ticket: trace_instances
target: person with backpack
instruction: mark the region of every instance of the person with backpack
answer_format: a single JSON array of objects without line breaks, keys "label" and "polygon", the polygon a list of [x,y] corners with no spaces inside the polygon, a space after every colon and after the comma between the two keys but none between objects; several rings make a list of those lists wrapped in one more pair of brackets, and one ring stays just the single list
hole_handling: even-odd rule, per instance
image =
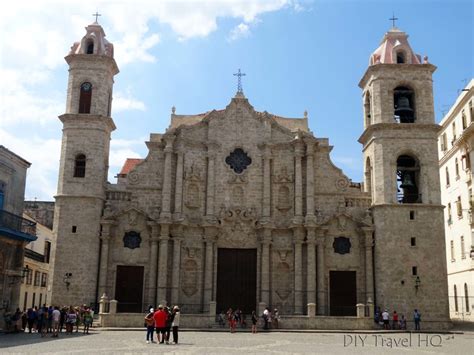
[{"label": "person with backpack", "polygon": [[[153,339],[153,335],[155,326],[155,321],[153,316],[154,314],[154,310],[153,308],[149,308],[149,312],[147,314],[144,319],[147,331],[146,338],[146,342],[148,345],[151,341],[151,343],[155,343]],[[159,342],[159,335],[157,332],[158,340]]]},{"label": "person with backpack", "polygon": [[420,328],[421,314],[416,308],[414,311],[414,318],[415,330],[421,330]]}]

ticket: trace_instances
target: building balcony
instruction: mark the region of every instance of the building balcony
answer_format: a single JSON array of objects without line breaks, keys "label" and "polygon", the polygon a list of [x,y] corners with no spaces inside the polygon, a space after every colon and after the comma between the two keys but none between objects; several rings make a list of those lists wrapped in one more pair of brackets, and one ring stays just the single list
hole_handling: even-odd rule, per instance
[{"label": "building balcony", "polygon": [[14,239],[29,242],[33,241],[37,239],[36,234],[36,223],[4,210],[0,210],[0,235],[6,236]]}]

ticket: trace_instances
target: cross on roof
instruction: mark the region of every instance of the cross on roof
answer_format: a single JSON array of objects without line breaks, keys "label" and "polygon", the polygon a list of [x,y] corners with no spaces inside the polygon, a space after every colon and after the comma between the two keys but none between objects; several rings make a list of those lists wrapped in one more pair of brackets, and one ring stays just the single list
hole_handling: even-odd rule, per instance
[{"label": "cross on roof", "polygon": [[95,22],[96,23],[98,23],[98,17],[102,15],[100,14],[96,11],[96,13],[91,15],[96,17]]},{"label": "cross on roof", "polygon": [[392,18],[388,19],[392,21],[392,26],[393,28],[397,27],[395,25],[395,21],[399,19],[395,17],[394,13],[392,13]]},{"label": "cross on roof", "polygon": [[241,79],[242,76],[246,76],[246,74],[245,73],[241,73],[241,69],[239,68],[237,73],[234,73],[233,75],[238,77],[238,84],[237,93],[238,93],[242,94],[243,92],[242,86]]}]

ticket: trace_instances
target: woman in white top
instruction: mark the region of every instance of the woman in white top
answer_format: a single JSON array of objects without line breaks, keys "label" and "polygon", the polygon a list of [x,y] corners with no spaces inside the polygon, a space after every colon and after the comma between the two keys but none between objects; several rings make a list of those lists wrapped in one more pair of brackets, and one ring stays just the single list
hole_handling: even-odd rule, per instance
[{"label": "woman in white top", "polygon": [[172,334],[173,332],[173,344],[178,344],[178,331],[180,320],[180,311],[178,306],[174,306],[173,311]]}]

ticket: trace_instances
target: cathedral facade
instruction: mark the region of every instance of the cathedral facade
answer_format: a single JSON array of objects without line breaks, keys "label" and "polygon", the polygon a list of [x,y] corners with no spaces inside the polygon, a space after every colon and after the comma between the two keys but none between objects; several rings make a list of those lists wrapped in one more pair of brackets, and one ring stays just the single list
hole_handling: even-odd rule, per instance
[{"label": "cathedral facade", "polygon": [[316,138],[308,127],[308,116],[289,118],[255,110],[240,89],[224,109],[193,115],[178,115],[173,107],[168,130],[162,134],[152,134],[147,142],[148,154],[144,159],[127,159],[115,185],[107,182],[110,133],[116,129],[111,114],[113,78],[119,71],[113,56],[113,45],[106,40],[102,27],[95,23],[86,28],[87,33],[81,41],[74,44],[65,60],[70,66],[66,113],[60,116],[64,128],[54,223],[57,245],[53,253],[55,268],[51,302],[59,304],[96,303],[103,294],[116,301],[118,313],[142,312],[149,304],[180,304],[184,313],[193,314],[238,307],[246,313],[268,306],[288,315],[305,315],[309,304],[314,304],[318,316],[356,316],[356,304],[374,305],[410,315],[416,307],[425,315],[423,320],[445,324],[449,320],[443,218],[437,164],[437,126],[434,121],[431,75],[436,68],[412,52],[406,34],[394,28],[385,35],[380,46],[371,56],[369,66],[359,85],[363,89],[364,131],[359,140],[363,146],[365,183],[353,183],[330,159],[331,146],[327,138]]}]

